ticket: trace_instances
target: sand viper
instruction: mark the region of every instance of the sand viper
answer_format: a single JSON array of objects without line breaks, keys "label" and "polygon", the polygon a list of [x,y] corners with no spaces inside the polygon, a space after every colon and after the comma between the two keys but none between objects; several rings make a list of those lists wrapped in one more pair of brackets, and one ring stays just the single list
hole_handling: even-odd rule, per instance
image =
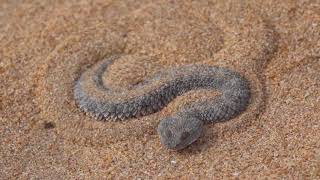
[{"label": "sand viper", "polygon": [[121,120],[150,114],[160,110],[176,97],[190,90],[203,89],[211,89],[219,91],[220,95],[215,98],[200,102],[195,102],[182,108],[179,112],[169,117],[165,117],[160,123],[157,129],[162,143],[168,148],[178,150],[185,148],[197,139],[201,135],[204,122],[216,122],[231,119],[245,110],[249,102],[250,96],[250,92],[249,85],[246,79],[239,74],[225,68],[205,65],[185,65],[178,67],[166,69],[127,90],[120,91],[110,87],[103,82],[102,76],[111,64],[115,61],[116,57],[103,59],[89,69],[84,72],[76,82],[74,89],[74,97],[79,107],[86,112],[88,112],[100,120],[106,119]]}]

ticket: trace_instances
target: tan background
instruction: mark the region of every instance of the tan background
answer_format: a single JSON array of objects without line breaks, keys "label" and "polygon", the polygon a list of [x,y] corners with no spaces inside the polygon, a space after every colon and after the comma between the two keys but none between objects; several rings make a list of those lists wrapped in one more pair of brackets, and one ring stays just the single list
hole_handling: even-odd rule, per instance
[{"label": "tan background", "polygon": [[[286,178],[315,179],[320,177],[320,24],[320,1],[315,1],[219,1],[185,1],[179,3],[175,1],[108,1],[104,0],[88,1],[61,1],[31,0],[29,1],[0,1],[0,161],[0,173],[4,179],[19,177],[23,179],[36,178],[44,179],[75,178],[137,177],[146,178],[186,177],[247,178],[279,177]],[[264,97],[261,101],[253,101],[252,107],[242,116],[223,124],[207,125],[205,133],[198,142],[181,152],[168,151],[161,146],[155,129],[162,116],[175,111],[191,98],[198,98],[199,92],[191,92],[178,98],[162,111],[150,116],[124,122],[102,123],[93,121],[76,107],[72,99],[72,84],[82,70],[108,54],[122,52],[136,55],[124,57],[120,63],[111,68],[111,74],[105,77],[105,82],[117,84],[117,78],[122,78],[122,86],[137,83],[142,78],[168,66],[190,63],[208,63],[227,66],[244,74],[251,80],[256,94],[263,93]],[[276,48],[272,53],[265,53],[262,44],[268,39],[260,39],[261,32],[265,30],[261,24],[265,20],[275,33],[270,45]],[[227,33],[250,38],[256,45],[247,50],[241,48],[241,43],[233,48],[243,56],[235,54],[228,49],[234,41]],[[246,17],[242,26],[237,25],[237,17]],[[213,94],[199,91],[204,98]],[[225,26],[218,21],[229,21]],[[248,43],[245,38],[242,43]],[[259,59],[265,60],[260,64]]]}]

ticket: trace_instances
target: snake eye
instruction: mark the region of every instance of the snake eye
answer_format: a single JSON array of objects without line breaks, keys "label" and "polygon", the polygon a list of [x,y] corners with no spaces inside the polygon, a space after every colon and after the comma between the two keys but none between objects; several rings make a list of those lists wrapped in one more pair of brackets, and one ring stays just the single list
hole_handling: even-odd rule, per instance
[{"label": "snake eye", "polygon": [[182,141],[186,139],[190,136],[190,133],[188,132],[183,132],[180,137],[180,141],[181,139]]},{"label": "snake eye", "polygon": [[166,130],[168,131],[165,131],[165,134],[168,138],[172,137],[172,132],[170,130]]}]

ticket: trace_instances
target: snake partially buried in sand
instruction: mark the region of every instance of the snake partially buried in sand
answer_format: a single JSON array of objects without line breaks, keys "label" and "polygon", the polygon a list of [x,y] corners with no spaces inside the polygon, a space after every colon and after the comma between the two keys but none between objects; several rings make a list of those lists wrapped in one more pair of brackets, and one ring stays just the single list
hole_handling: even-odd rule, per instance
[{"label": "snake partially buried in sand", "polygon": [[195,102],[184,107],[176,113],[161,120],[157,130],[160,136],[161,143],[166,147],[170,149],[180,150],[186,147],[198,139],[202,132],[204,123],[208,122],[211,123],[228,120],[238,115],[245,110],[248,105],[250,98],[250,90],[248,81],[238,73],[222,67],[194,64],[171,68],[166,69],[127,90],[122,91],[116,90],[104,83],[102,77],[104,73],[108,71],[108,67],[116,61],[117,57],[109,57],[99,62],[84,72],[76,82],[74,88],[74,96],[77,103],[80,108],[100,120],[112,119],[115,120],[120,120],[142,116],[159,111],[175,98],[191,90],[204,89],[210,89],[219,91],[221,95],[201,102]]}]

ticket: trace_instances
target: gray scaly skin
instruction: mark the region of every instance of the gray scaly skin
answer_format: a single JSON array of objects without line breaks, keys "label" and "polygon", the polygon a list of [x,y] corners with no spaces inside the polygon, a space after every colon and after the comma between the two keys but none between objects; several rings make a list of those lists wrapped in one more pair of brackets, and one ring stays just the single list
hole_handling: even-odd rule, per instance
[{"label": "gray scaly skin", "polygon": [[74,89],[74,97],[79,107],[99,119],[113,119],[117,120],[137,117],[153,113],[160,110],[176,97],[188,91],[198,89],[211,89],[219,91],[221,93],[218,97],[201,102],[196,102],[183,108],[177,113],[169,117],[165,117],[160,123],[157,130],[163,145],[170,149],[179,150],[185,148],[196,140],[202,133],[204,122],[217,122],[230,119],[238,115],[245,110],[249,102],[250,96],[250,91],[248,82],[240,74],[221,67],[202,65],[185,65],[175,68],[171,68],[163,71],[154,77],[150,78],[126,91],[114,90],[103,83],[102,76],[103,74],[116,58],[108,58],[98,63],[88,70],[84,72],[76,82]]}]

